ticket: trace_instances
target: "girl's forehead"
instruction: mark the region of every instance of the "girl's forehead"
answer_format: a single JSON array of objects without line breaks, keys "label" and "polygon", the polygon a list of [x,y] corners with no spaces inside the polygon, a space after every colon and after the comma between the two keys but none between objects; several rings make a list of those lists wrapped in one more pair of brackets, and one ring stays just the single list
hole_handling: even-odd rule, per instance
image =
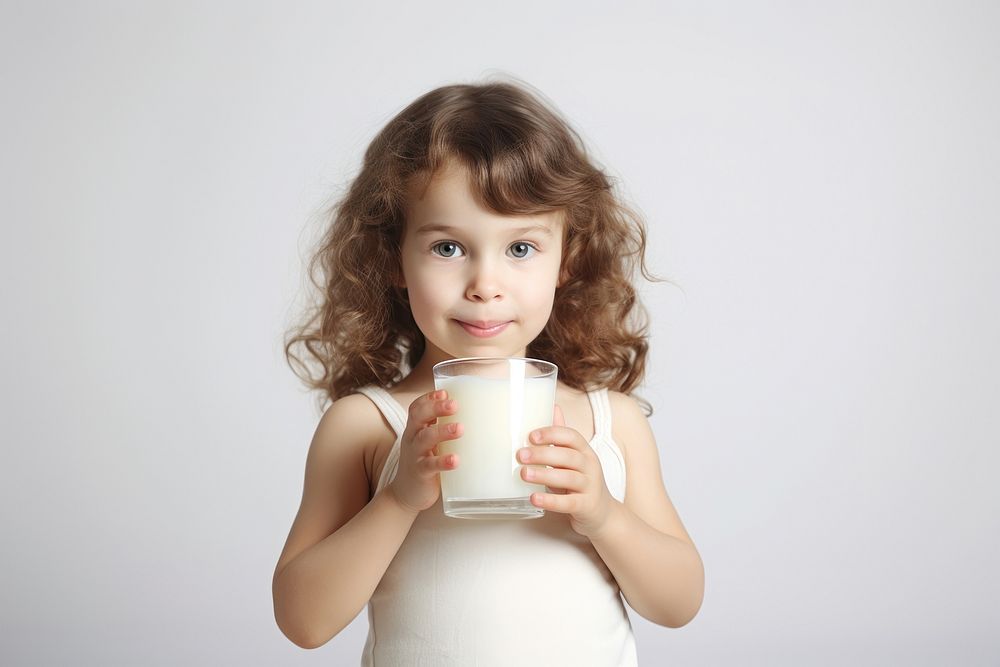
[{"label": "girl's forehead", "polygon": [[460,227],[473,221],[496,221],[506,225],[516,221],[530,220],[532,224],[547,227],[554,233],[558,233],[562,227],[564,216],[562,211],[531,215],[505,215],[487,209],[476,193],[470,173],[465,166],[451,160],[432,174],[425,172],[414,176],[408,184],[406,222],[407,231],[432,224]]}]

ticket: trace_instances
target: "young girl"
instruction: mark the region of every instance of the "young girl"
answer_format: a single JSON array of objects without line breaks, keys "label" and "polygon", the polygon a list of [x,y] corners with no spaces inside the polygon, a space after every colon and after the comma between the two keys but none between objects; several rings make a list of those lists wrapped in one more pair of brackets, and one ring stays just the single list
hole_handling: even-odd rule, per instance
[{"label": "young girl", "polygon": [[[655,623],[674,628],[687,624],[701,607],[704,585],[702,560],[665,492],[654,438],[643,410],[630,393],[643,379],[647,328],[632,321],[642,310],[629,279],[633,268],[644,266],[645,236],[642,220],[617,199],[606,175],[592,164],[578,136],[541,97],[519,82],[444,86],[421,96],[392,119],[367,148],[362,169],[331,215],[331,226],[309,269],[324,299],[286,345],[288,358],[307,368],[290,350],[300,344],[319,365],[319,377],[300,374],[331,403],[321,418],[307,456],[302,502],[274,571],[273,598],[277,626],[296,645],[310,649],[325,644],[368,606],[369,632],[361,663],[378,667],[428,665],[636,665],[636,647],[622,596],[636,612]],[[437,456],[436,445],[461,436],[462,426],[435,423],[461,408],[434,387],[431,367],[444,359],[476,356],[524,356],[552,361],[560,368],[553,425],[536,431],[518,454],[522,477],[547,488],[530,499],[545,515],[533,520],[473,521],[446,517],[441,510],[439,474],[463,465],[455,455]]]}]

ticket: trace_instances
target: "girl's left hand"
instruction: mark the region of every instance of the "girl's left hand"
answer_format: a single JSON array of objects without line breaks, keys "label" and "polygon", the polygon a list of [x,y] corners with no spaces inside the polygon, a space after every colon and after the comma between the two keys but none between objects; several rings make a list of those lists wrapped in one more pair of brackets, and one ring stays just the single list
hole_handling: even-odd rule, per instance
[{"label": "girl's left hand", "polygon": [[[529,433],[529,441],[535,444],[518,450],[518,461],[526,465],[522,466],[521,475],[526,482],[546,485],[548,493],[532,493],[531,504],[546,510],[570,515],[570,524],[577,533],[588,537],[600,530],[610,513],[614,500],[607,488],[599,459],[582,434],[576,430],[565,426],[561,409],[556,405],[554,412],[554,426],[540,428]],[[533,466],[553,466],[548,468]]]}]

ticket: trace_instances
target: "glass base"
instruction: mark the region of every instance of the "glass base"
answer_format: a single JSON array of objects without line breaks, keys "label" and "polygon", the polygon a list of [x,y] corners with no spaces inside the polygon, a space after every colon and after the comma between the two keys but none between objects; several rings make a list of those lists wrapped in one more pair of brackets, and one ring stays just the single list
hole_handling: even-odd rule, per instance
[{"label": "glass base", "polygon": [[544,515],[544,510],[531,504],[530,497],[509,498],[471,499],[454,498],[442,500],[444,514],[453,518],[478,519],[525,519],[538,518]]}]

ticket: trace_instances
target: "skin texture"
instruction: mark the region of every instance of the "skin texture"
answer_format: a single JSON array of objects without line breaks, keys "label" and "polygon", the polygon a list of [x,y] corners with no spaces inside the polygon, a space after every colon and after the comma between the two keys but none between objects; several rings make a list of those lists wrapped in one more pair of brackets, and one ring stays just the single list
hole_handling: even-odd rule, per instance
[{"label": "skin texture", "polygon": [[[471,194],[463,171],[455,166],[439,173],[424,192],[411,192],[402,246],[400,286],[406,288],[414,319],[427,339],[426,353],[412,373],[392,390],[396,399],[409,406],[396,477],[380,492],[372,493],[380,468],[375,461],[394,441],[378,410],[364,396],[354,395],[337,400],[319,422],[307,460],[302,503],[274,572],[273,594],[278,627],[297,645],[310,648],[323,645],[351,621],[367,603],[419,513],[435,504],[440,492],[439,472],[462,465],[456,456],[437,456],[438,443],[461,436],[461,423],[454,432],[436,422],[439,417],[456,413],[458,405],[434,389],[431,367],[448,358],[476,356],[525,356],[528,345],[546,326],[561,276],[563,222],[559,215],[504,217],[482,209]],[[519,453],[520,462],[553,468],[522,468],[524,478],[546,485],[546,492],[533,494],[531,502],[547,511],[566,515],[574,531],[588,537],[616,579],[629,606],[650,621],[670,627],[684,626],[699,612],[704,592],[704,564],[664,489],[656,443],[649,423],[634,398],[610,391],[614,437],[625,457],[627,485],[624,503],[616,500],[606,487],[600,462],[581,430],[589,418],[585,397],[560,385],[553,425],[536,431],[537,438]],[[501,334],[487,338],[472,336],[457,321],[510,321]]]}]

